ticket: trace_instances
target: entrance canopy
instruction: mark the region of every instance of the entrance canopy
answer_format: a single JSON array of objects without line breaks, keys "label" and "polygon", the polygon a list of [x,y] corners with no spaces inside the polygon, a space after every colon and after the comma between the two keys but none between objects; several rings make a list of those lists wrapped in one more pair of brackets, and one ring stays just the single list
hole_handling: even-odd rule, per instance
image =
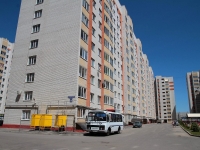
[{"label": "entrance canopy", "polygon": [[189,118],[200,118],[200,113],[188,113],[187,116]]}]

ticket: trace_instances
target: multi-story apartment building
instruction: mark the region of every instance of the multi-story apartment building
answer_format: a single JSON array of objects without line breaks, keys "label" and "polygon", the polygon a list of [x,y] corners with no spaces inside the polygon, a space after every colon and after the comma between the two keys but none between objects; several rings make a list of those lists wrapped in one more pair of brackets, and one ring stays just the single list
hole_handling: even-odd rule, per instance
[{"label": "multi-story apartment building", "polygon": [[195,71],[193,72],[188,72],[187,75],[187,83],[188,97],[189,107],[190,113],[200,113],[200,71]]},{"label": "multi-story apartment building", "polygon": [[0,119],[2,119],[4,118],[4,114],[5,106],[7,95],[7,90],[9,79],[10,72],[11,66],[12,56],[13,54],[14,44],[10,42],[6,39],[4,38],[0,38],[0,46],[1,50],[0,59]]},{"label": "multi-story apartment building", "polygon": [[174,84],[173,77],[168,77],[156,76],[155,83],[156,101],[156,111],[157,119],[167,123],[167,122],[171,122],[171,121],[176,119],[176,108],[175,99],[174,88]]},{"label": "multi-story apartment building", "polygon": [[[153,101],[153,97],[145,100],[145,91],[145,86],[149,86],[149,90],[153,89],[154,84],[152,84],[153,72],[151,68],[147,65],[143,66],[144,72],[148,72],[147,79],[140,83],[141,78],[138,70],[139,66],[138,61],[144,59],[139,40],[135,38],[132,22],[125,8],[121,6],[118,0],[61,0],[54,2],[46,0],[32,0],[30,1],[22,0],[16,38],[15,50],[14,54],[7,100],[5,124],[17,124],[21,123],[29,125],[30,115],[35,113],[64,114],[68,114],[68,126],[72,126],[73,118],[77,122],[84,122],[88,111],[92,109],[113,110],[117,111],[125,115],[125,121],[129,122],[133,116],[140,116],[148,117],[145,115],[151,111],[145,108],[153,109],[154,105],[148,108],[147,101]],[[74,96],[71,102],[68,96]],[[142,92],[141,85],[143,85],[143,95],[141,96]],[[155,96],[150,91],[149,95]],[[129,58],[130,63],[126,63]],[[155,118],[151,112],[151,117]],[[130,54],[127,54],[127,48]],[[145,83],[148,80],[152,82]]]}]

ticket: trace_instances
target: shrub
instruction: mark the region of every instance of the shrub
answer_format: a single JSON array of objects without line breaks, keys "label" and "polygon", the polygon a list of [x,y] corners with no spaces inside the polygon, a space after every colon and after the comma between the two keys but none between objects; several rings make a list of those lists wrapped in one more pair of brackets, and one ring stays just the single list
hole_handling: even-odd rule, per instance
[{"label": "shrub", "polygon": [[194,132],[199,132],[200,130],[197,123],[195,122],[193,122],[191,126],[191,130]]}]

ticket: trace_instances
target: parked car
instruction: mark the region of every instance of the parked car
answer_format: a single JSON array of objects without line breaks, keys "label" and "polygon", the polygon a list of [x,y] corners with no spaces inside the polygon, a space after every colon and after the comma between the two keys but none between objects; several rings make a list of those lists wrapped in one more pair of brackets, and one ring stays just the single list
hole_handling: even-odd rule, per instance
[{"label": "parked car", "polygon": [[133,128],[141,128],[142,127],[142,123],[138,121],[135,121],[133,124]]},{"label": "parked car", "polygon": [[161,125],[162,121],[161,120],[157,120],[157,124],[160,123]]}]

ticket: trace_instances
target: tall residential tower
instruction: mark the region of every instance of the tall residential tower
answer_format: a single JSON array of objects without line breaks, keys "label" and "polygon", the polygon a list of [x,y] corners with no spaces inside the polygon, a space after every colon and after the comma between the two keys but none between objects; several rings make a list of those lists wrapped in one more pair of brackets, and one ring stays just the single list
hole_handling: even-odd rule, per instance
[{"label": "tall residential tower", "polygon": [[197,72],[193,71],[195,72],[188,72],[187,75],[187,85],[188,95],[189,107],[190,113],[200,113],[200,71],[195,71]]},{"label": "tall residential tower", "polygon": [[[118,0],[61,0],[57,1],[43,0],[22,0],[18,24],[15,49],[8,93],[5,124],[19,124],[21,115],[21,122],[28,125],[31,114],[37,113],[64,114],[68,114],[68,126],[72,126],[73,120],[77,123],[84,122],[88,111],[92,109],[113,110],[124,114],[127,124],[134,117],[138,117],[155,119],[153,102],[154,92],[152,92],[153,86],[152,82],[153,74],[151,67],[149,67],[147,58],[142,51],[141,42],[135,36],[133,32],[133,24],[124,7],[121,6]],[[71,102],[68,97],[74,97]],[[143,71],[137,69],[142,67]]]},{"label": "tall residential tower", "polygon": [[10,42],[6,39],[4,38],[0,38],[0,46],[1,50],[0,59],[0,119],[4,117],[5,106],[7,95],[7,91],[9,79],[11,66],[13,52],[14,46],[14,44]]},{"label": "tall residential tower", "polygon": [[174,84],[173,77],[168,77],[156,76],[155,82],[156,102],[156,115],[158,120],[161,120],[166,123],[176,119],[176,106],[175,101],[174,88]]}]

